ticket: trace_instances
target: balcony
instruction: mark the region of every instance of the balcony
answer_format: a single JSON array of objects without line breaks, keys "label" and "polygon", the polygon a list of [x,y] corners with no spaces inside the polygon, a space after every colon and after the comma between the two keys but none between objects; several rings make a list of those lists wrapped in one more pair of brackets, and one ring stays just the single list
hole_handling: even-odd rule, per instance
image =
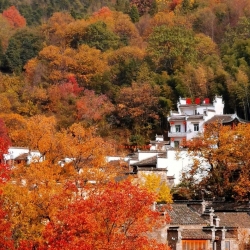
[{"label": "balcony", "polygon": [[187,132],[169,132],[168,135],[168,137],[186,137],[187,136]]}]

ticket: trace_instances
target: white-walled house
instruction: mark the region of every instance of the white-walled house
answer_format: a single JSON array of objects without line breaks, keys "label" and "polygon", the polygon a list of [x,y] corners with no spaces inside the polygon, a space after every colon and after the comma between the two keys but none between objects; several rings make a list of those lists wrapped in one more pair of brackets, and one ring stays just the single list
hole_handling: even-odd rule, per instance
[{"label": "white-walled house", "polygon": [[197,97],[193,103],[191,98],[180,98],[177,104],[177,111],[171,111],[170,115],[168,119],[170,126],[170,130],[168,136],[170,139],[170,147],[179,147],[183,141],[192,139],[197,136],[204,131],[204,125],[210,122],[214,122],[216,121],[226,125],[236,124],[240,122],[244,123],[248,122],[242,119],[241,119],[235,114],[224,114],[224,104],[223,100],[221,96],[215,96],[214,100],[211,103],[208,97],[203,100]]},{"label": "white-walled house", "polygon": [[3,158],[4,162],[11,166],[13,166],[16,164],[22,163],[29,164],[33,161],[43,161],[43,158],[41,154],[38,150],[31,150],[25,147],[9,147],[8,152],[8,153],[3,155]]},{"label": "white-walled house", "polygon": [[150,141],[150,150],[139,150],[135,152],[124,157],[107,157],[107,162],[116,161],[122,161],[127,162],[128,166],[128,173],[136,174],[138,178],[143,178],[143,175],[153,173],[161,176],[162,181],[165,181],[171,186],[175,185],[179,183],[182,171],[189,165],[192,164],[192,159],[189,157],[186,149],[181,149],[177,151],[175,148],[169,148],[169,141],[165,141],[162,135],[156,135],[155,141]]},{"label": "white-walled house", "polygon": [[198,135],[198,134],[203,132],[204,127],[204,123],[211,118],[216,115],[223,115],[224,104],[222,98],[223,97],[216,97],[212,104],[207,97],[202,103],[200,98],[196,98],[195,103],[192,103],[191,98],[180,98],[177,104],[178,112],[171,112],[168,118],[170,125],[170,130],[168,134],[170,141],[170,146],[175,147],[179,147],[183,140],[189,140]]}]

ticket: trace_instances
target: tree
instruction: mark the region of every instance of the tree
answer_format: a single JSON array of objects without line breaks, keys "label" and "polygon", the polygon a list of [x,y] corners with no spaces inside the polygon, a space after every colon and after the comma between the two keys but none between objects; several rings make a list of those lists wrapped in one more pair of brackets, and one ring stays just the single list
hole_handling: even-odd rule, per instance
[{"label": "tree", "polygon": [[15,6],[11,6],[6,10],[4,10],[2,15],[6,18],[12,27],[17,28],[21,28],[26,26],[26,22],[25,18],[21,15],[20,14],[18,10],[17,10]]},{"label": "tree", "polygon": [[168,220],[168,216],[161,218],[160,213],[151,209],[154,200],[154,196],[145,190],[133,185],[128,181],[120,183],[110,183],[101,190],[84,199],[78,199],[75,203],[71,204],[64,210],[56,215],[58,216],[47,225],[44,235],[47,242],[46,246],[55,249],[75,249],[79,248],[90,249],[124,249],[128,250],[137,249],[169,249],[165,244],[159,244],[153,239],[148,237],[149,233],[162,227]]},{"label": "tree", "polygon": [[0,250],[11,249],[9,250],[14,249],[14,243],[12,238],[11,225],[6,212],[4,209],[3,205],[4,201],[3,194],[3,189],[6,183],[10,178],[10,176],[11,172],[9,167],[7,164],[3,163],[3,154],[7,153],[10,142],[5,125],[2,119],[0,119],[0,229],[1,233],[0,238]]},{"label": "tree", "polygon": [[68,13],[59,12],[55,12],[50,18],[47,23],[42,26],[42,31],[45,36],[48,43],[48,45],[53,45],[65,48],[67,39],[66,38],[66,32],[68,25],[72,23],[74,20],[72,16]]},{"label": "tree", "polygon": [[185,29],[181,27],[174,27],[170,28],[162,25],[163,26],[155,27],[153,31],[149,38],[149,45],[147,49],[149,54],[155,62],[158,70],[166,70],[170,73],[173,73],[176,69],[181,67],[188,62],[193,63],[196,59],[197,53],[195,47],[195,41],[194,34],[191,30]]},{"label": "tree", "polygon": [[16,72],[20,72],[23,70],[23,66],[32,58],[37,56],[39,52],[42,48],[42,44],[43,40],[40,34],[36,34],[35,32],[28,30],[22,30],[17,32],[10,38],[8,48],[7,46],[6,55],[6,59],[9,67],[11,71]]},{"label": "tree", "polygon": [[133,5],[131,8],[130,13],[129,14],[132,21],[134,23],[138,22],[140,17],[139,18],[139,13],[137,7]]},{"label": "tree", "polygon": [[96,21],[98,22],[89,25],[86,29],[85,33],[81,39],[82,40],[78,42],[79,46],[82,43],[89,45],[90,47],[94,47],[102,51],[105,51],[109,49],[114,49],[118,48],[119,44],[119,37],[110,30],[108,28],[105,22],[101,21]]},{"label": "tree", "polygon": [[[54,218],[55,214],[67,207],[68,204],[86,195],[86,187],[91,186],[91,191],[94,192],[114,178],[120,170],[115,166],[112,168],[106,161],[106,156],[113,152],[114,145],[106,142],[100,137],[96,135],[96,131],[92,128],[86,129],[79,124],[75,124],[68,128],[57,132],[55,129],[55,120],[51,117],[35,116],[27,120],[26,137],[27,144],[31,150],[37,149],[41,152],[42,157],[32,159],[32,162],[28,165],[23,163],[15,165],[11,173],[11,177],[7,183],[3,186],[3,205],[6,211],[8,218],[12,225],[13,235],[16,244],[23,247],[27,244],[31,244],[36,245],[43,241],[42,232],[47,224]],[[92,185],[93,181],[96,185]]]},{"label": "tree", "polygon": [[29,166],[22,164],[16,165],[10,180],[5,186],[3,190],[3,204],[8,216],[8,220],[11,222],[12,226],[13,239],[15,240],[15,244],[18,245],[23,241],[27,241],[36,244],[42,241],[42,232],[46,224],[50,221],[57,211],[59,211],[65,207],[70,201],[73,191],[75,194],[76,190],[73,186],[67,184],[71,178],[66,173],[68,172],[58,164],[53,164],[47,160],[40,162],[36,159],[33,159],[33,162]]},{"label": "tree", "polygon": [[234,83],[235,93],[235,94],[240,106],[243,107],[244,112],[244,116],[245,120],[249,120],[249,116],[250,100],[249,90],[250,92],[249,78],[245,72],[239,69],[239,70],[236,76],[236,82]]},{"label": "tree", "polygon": [[86,89],[83,96],[77,101],[76,105],[78,113],[78,119],[81,120],[86,121],[86,123],[88,123],[92,124],[92,122],[97,122],[102,120],[113,111],[114,111],[114,107],[112,103],[109,100],[106,95],[96,95],[94,91],[88,90]]},{"label": "tree", "polygon": [[38,70],[40,65],[43,65],[44,69],[42,73],[42,80],[45,80],[55,84],[61,83],[67,81],[69,76],[74,75],[76,79],[80,86],[87,86],[94,75],[104,73],[108,68],[107,63],[104,56],[101,51],[94,48],[91,48],[87,45],[83,44],[76,50],[69,48],[63,49],[59,47],[50,45],[46,47],[39,53],[38,60],[34,62],[28,67],[29,75],[34,75],[35,71]]},{"label": "tree", "polygon": [[160,112],[159,100],[158,97],[161,89],[157,85],[153,86],[147,83],[143,83],[139,84],[134,82],[131,87],[123,87],[120,92],[119,96],[117,100],[117,106],[116,110],[119,118],[124,124],[124,125],[128,126],[133,129],[134,134],[146,133],[152,128],[152,125],[158,121],[159,117],[158,113]]},{"label": "tree", "polygon": [[8,221],[7,220],[6,212],[3,211],[1,205],[0,208],[0,229],[2,233],[1,232],[0,239],[0,250],[4,250],[7,249],[11,250],[14,249],[14,243],[12,237],[11,227],[11,223]]},{"label": "tree", "polygon": [[114,145],[104,141],[104,139],[97,135],[96,129],[92,127],[86,128],[79,124],[74,124],[62,132],[59,147],[61,152],[64,157],[68,157],[71,161],[70,165],[72,165],[78,175],[79,183],[77,184],[80,188],[87,181],[95,181],[97,184],[105,182],[110,179],[112,179],[116,176],[118,169],[114,170],[109,165],[106,161],[106,156],[112,154],[114,151]]},{"label": "tree", "polygon": [[8,114],[1,114],[1,118],[5,123],[8,128],[8,135],[13,145],[18,146],[27,146],[26,143],[26,136],[25,136],[27,131],[26,130],[27,126],[26,119],[20,115],[11,113],[6,113]]},{"label": "tree", "polygon": [[230,126],[222,126],[219,120],[218,122],[207,125],[203,134],[199,137],[187,142],[186,147],[188,145],[189,153],[194,159],[194,164],[186,173],[183,179],[186,183],[191,185],[192,190],[197,192],[203,190],[212,196],[219,197],[226,197],[227,200],[244,200],[249,199],[250,190],[249,173],[249,135],[248,131],[250,127],[249,124],[241,124]]},{"label": "tree", "polygon": [[172,198],[170,193],[170,189],[166,182],[167,180],[162,179],[160,175],[149,173],[151,174],[144,174],[143,176],[143,180],[140,185],[145,188],[150,192],[156,195],[157,197],[156,201],[159,202],[172,203]]},{"label": "tree", "polygon": [[[1,13],[0,15],[0,39],[3,51],[5,51],[8,45],[8,41],[15,31],[14,29],[6,19],[6,17],[5,19]],[[1,66],[3,66],[2,64]]]},{"label": "tree", "polygon": [[154,1],[152,0],[130,0],[130,5],[132,6],[136,6],[139,12],[139,13],[141,16],[147,13],[149,13],[154,3]]},{"label": "tree", "polygon": [[127,46],[122,48],[121,48],[108,54],[107,58],[108,62],[111,67],[111,71],[110,71],[112,78],[112,83],[119,86],[126,85],[124,86],[131,85],[132,82],[136,80],[137,75],[143,60],[145,57],[145,51],[142,50],[135,46]]},{"label": "tree", "polygon": [[107,7],[103,7],[102,9],[92,15],[92,17],[88,20],[92,23],[94,23],[97,21],[102,21],[106,23],[108,28],[114,32],[115,34],[119,36],[121,43],[122,41],[121,45],[132,45],[141,44],[142,42],[137,29],[134,24],[131,20],[129,16],[120,12],[112,11],[108,8]]}]

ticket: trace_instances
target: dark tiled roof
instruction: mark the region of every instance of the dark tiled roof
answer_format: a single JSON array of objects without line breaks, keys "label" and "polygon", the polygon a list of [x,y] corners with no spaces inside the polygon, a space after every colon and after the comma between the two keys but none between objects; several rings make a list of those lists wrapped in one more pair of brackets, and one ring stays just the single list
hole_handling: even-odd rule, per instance
[{"label": "dark tiled roof", "polygon": [[188,120],[201,119],[203,119],[203,115],[189,115],[187,119]]},{"label": "dark tiled roof", "polygon": [[194,224],[199,225],[203,225],[208,223],[207,221],[201,218],[199,214],[188,207],[187,206],[186,204],[172,204],[172,210],[169,211],[169,213],[171,220],[170,224],[175,225],[189,225]]},{"label": "dark tiled roof", "polygon": [[223,202],[218,201],[214,201],[210,203],[209,204],[208,206],[213,208],[215,211],[216,212],[246,212],[250,213],[250,205],[248,201],[244,202],[227,202],[223,201]]},{"label": "dark tiled roof", "polygon": [[187,118],[184,116],[173,115],[175,116],[171,116],[169,119],[169,121],[183,120],[183,121]]},{"label": "dark tiled roof", "polygon": [[229,114],[227,115],[216,115],[212,117],[212,118],[207,121],[206,122],[206,123],[219,122],[225,123],[233,121],[234,117],[233,118],[233,114]]},{"label": "dark tiled roof", "polygon": [[213,104],[211,103],[201,103],[200,106],[213,106]]},{"label": "dark tiled roof", "polygon": [[181,234],[183,240],[184,239],[212,239],[212,235],[211,231],[207,231],[205,232],[201,230],[203,229],[190,229],[186,230],[183,230]]},{"label": "dark tiled roof", "polygon": [[145,171],[160,172],[166,172],[167,170],[167,168],[163,168],[149,167],[140,167],[139,166],[138,171]]},{"label": "dark tiled roof", "polygon": [[153,157],[148,158],[135,163],[129,164],[132,166],[144,166],[151,165],[149,166],[155,165],[156,167],[157,161],[157,156],[153,156]]},{"label": "dark tiled roof", "polygon": [[24,153],[20,155],[15,158],[15,160],[27,160],[28,154],[29,153]]},{"label": "dark tiled roof", "polygon": [[216,216],[220,219],[220,226],[234,227],[249,228],[250,228],[250,217],[247,213],[243,212],[216,212]]},{"label": "dark tiled roof", "polygon": [[169,141],[150,141],[150,144],[154,143],[161,144],[169,144]]},{"label": "dark tiled roof", "polygon": [[192,107],[190,106],[196,107],[198,105],[196,104],[180,104],[179,107]]},{"label": "dark tiled roof", "polygon": [[227,114],[223,115],[216,115],[212,117],[212,118],[205,122],[207,123],[218,122],[222,122],[223,124],[225,123],[229,123],[235,120],[241,123],[249,123],[249,121],[244,120],[240,118],[235,114]]}]

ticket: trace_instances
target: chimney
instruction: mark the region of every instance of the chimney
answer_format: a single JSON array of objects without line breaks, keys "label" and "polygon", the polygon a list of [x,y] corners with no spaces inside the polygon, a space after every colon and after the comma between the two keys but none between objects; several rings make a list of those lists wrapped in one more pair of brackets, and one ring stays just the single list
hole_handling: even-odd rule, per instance
[{"label": "chimney", "polygon": [[218,227],[219,227],[219,224],[220,220],[217,216],[215,219],[215,226]]},{"label": "chimney", "polygon": [[213,218],[215,214],[214,213],[214,209],[212,208],[209,210],[210,214],[209,212],[210,220],[210,226],[213,226],[214,225],[213,220]]}]

